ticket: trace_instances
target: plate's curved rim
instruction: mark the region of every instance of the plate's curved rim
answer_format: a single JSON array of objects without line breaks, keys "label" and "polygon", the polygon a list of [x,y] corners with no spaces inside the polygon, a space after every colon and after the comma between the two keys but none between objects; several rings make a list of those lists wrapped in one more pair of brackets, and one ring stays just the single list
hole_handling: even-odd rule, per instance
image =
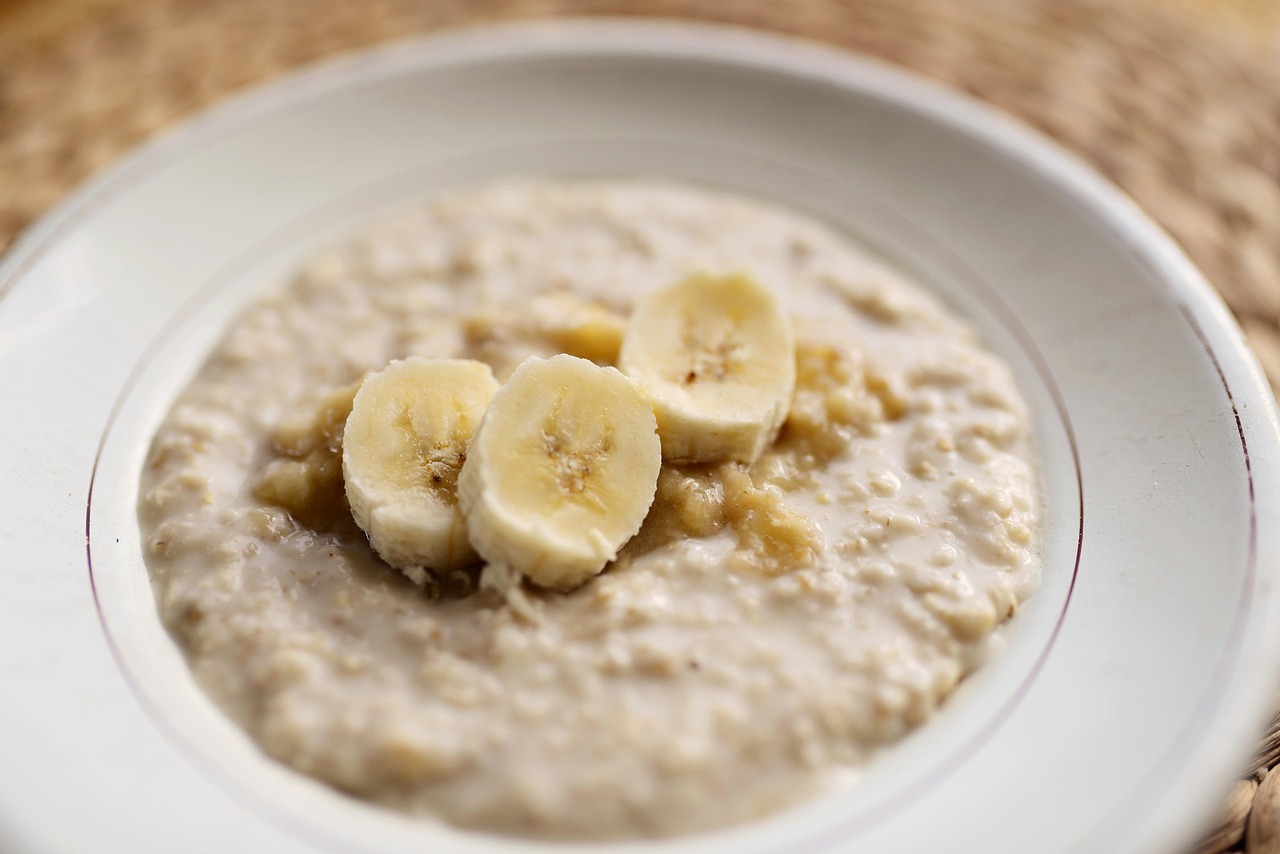
[{"label": "plate's curved rim", "polygon": [[[323,60],[248,89],[152,139],[57,204],[16,240],[0,262],[0,306],[22,278],[79,220],[153,170],[233,131],[256,117],[306,102],[310,97],[376,79],[462,59],[474,52],[491,51],[495,39],[503,40],[514,54],[538,52],[550,41],[565,54],[598,53],[602,50],[693,53],[794,73],[837,84],[923,116],[1001,154],[1037,178],[1060,197],[1100,224],[1174,296],[1220,378],[1242,442],[1251,495],[1259,480],[1267,482],[1265,500],[1273,505],[1280,480],[1280,431],[1274,399],[1260,367],[1222,299],[1171,238],[1127,196],[1054,141],[976,99],[889,64],[800,37],[702,21],[597,17],[525,20],[475,25],[385,44],[363,52]],[[1243,662],[1273,675],[1236,688],[1247,700],[1222,713],[1220,697],[1206,713],[1227,717],[1235,724],[1209,732],[1199,743],[1230,747],[1218,732],[1262,723],[1270,705],[1262,702],[1280,690],[1280,648],[1259,646],[1230,661],[1225,682]],[[1280,565],[1280,535],[1268,534],[1260,541],[1255,523],[1251,545],[1253,561],[1273,576]],[[1261,610],[1258,598],[1280,607],[1280,584],[1272,584],[1255,600],[1257,579],[1247,577],[1239,611],[1245,619]],[[1229,748],[1224,758],[1199,760],[1200,769],[1216,779],[1228,780],[1237,760]],[[1185,833],[1208,817],[1212,804],[1186,811],[1180,826]],[[1266,635],[1280,635],[1280,620],[1272,613]],[[1232,630],[1243,637],[1243,622]]]}]

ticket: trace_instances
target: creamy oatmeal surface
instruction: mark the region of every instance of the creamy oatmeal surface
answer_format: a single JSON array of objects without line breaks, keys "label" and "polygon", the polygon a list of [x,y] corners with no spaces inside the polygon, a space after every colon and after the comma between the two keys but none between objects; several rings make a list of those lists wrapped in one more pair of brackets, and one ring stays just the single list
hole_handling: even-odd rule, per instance
[{"label": "creamy oatmeal surface", "polygon": [[[142,479],[139,513],[147,562],[162,617],[206,691],[274,758],[357,796],[469,828],[554,839],[673,835],[761,817],[833,785],[877,748],[927,719],[959,679],[979,663],[989,635],[1035,587],[1038,501],[1026,410],[1007,368],[938,303],[824,226],[763,204],[671,184],[506,182],[446,196],[385,218],[311,264],[287,288],[248,307],[177,402],[156,435]],[[775,445],[754,466],[664,466],[650,519],[607,571],[567,595],[505,585],[476,568],[418,586],[374,556],[345,508],[337,450],[354,383],[389,360],[413,354],[481,358],[502,381],[526,355],[568,352],[609,365],[635,296],[696,271],[746,271],[774,290],[795,320],[798,388],[789,419]]]}]

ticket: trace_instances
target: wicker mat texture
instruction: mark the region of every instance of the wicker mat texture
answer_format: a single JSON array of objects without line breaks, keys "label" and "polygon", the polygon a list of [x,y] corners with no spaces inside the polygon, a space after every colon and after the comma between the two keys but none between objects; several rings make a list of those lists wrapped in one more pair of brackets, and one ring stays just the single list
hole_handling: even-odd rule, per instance
[{"label": "wicker mat texture", "polygon": [[[1119,184],[1178,239],[1232,307],[1275,386],[1280,385],[1280,43],[1280,0],[1200,1],[1201,10],[1212,6],[1216,21],[1197,17],[1196,2],[1061,0],[489,0],[0,0],[0,250],[69,190],[157,131],[235,90],[311,60],[397,38],[464,24],[567,13],[684,16],[772,29],[823,40],[898,63],[984,98],[1053,136]],[[1219,822],[1199,847],[1200,851],[1280,852],[1280,721],[1261,740],[1256,758],[1225,798]]]}]

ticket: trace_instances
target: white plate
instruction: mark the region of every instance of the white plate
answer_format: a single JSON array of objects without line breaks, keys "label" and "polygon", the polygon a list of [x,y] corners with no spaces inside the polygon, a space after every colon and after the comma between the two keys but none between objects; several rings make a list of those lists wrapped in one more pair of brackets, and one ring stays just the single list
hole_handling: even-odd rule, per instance
[{"label": "white plate", "polygon": [[309,247],[392,203],[497,174],[654,173],[731,187],[809,209],[862,236],[914,269],[976,323],[1013,366],[1035,413],[1047,506],[1044,585],[1012,625],[1004,653],[964,685],[936,720],[885,753],[853,787],[751,826],[659,845],[617,845],[617,851],[1163,851],[1187,842],[1210,815],[1276,697],[1280,644],[1277,527],[1277,448],[1276,412],[1260,372],[1223,306],[1170,240],[1109,185],[1041,138],[976,104],[874,63],[796,40],[691,24],[565,21],[474,30],[411,43],[321,67],[255,92],[145,149],[65,202],[19,242],[0,270],[0,607],[0,849],[7,851],[494,851],[518,844],[414,822],[350,800],[265,760],[202,696],[157,620],[142,563],[134,513],[137,474],[151,431],[235,307],[278,278]]}]

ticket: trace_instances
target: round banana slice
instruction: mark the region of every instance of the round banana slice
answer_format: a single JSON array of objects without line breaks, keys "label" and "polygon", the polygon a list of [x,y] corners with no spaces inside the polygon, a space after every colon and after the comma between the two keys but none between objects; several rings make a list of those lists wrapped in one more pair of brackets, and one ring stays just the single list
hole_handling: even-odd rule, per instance
[{"label": "round banana slice", "polygon": [[512,567],[539,586],[566,591],[600,572],[640,527],[654,498],[662,454],[652,408],[638,387],[619,371],[565,354],[546,359],[530,358],[523,361],[493,398],[476,435],[459,478],[458,494],[472,544],[484,559]]},{"label": "round banana slice", "polygon": [[639,302],[630,320],[619,355],[619,367],[645,389],[655,408],[664,458],[679,463],[731,460],[749,464],[773,441],[787,416],[795,386],[795,345],[792,327],[773,294],[746,275],[713,276],[699,273],[680,283],[649,293]]},{"label": "round banana slice", "polygon": [[425,580],[424,570],[446,571],[475,562],[478,557],[470,545],[456,495],[457,478],[469,444],[498,385],[488,365],[479,361],[414,357],[390,363],[386,368],[367,377],[356,394],[343,436],[342,463],[346,494],[354,518],[379,556],[420,584]]}]

